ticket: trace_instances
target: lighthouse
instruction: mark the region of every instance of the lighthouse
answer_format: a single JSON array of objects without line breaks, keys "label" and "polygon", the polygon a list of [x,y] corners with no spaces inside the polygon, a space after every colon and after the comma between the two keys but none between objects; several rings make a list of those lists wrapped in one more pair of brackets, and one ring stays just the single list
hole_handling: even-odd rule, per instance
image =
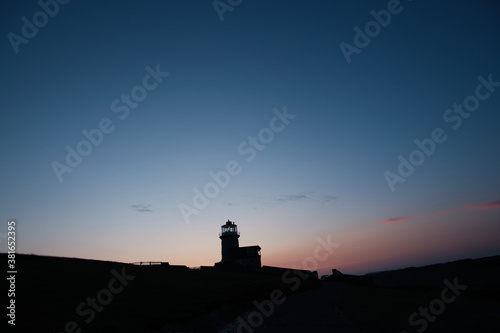
[{"label": "lighthouse", "polygon": [[237,225],[229,220],[225,224],[221,226],[221,234],[220,232],[219,237],[222,243],[221,246],[222,257],[222,261],[227,263],[232,261],[231,253],[231,249],[239,249],[239,242],[238,238],[241,236],[237,230]]},{"label": "lighthouse", "polygon": [[239,240],[240,234],[237,229],[237,225],[229,219],[225,224],[221,226],[221,230],[219,237],[221,240],[221,251],[222,257],[221,262],[215,264],[215,267],[230,267],[238,269],[242,269],[253,270],[261,268],[261,249],[259,245],[240,247],[239,244]]}]

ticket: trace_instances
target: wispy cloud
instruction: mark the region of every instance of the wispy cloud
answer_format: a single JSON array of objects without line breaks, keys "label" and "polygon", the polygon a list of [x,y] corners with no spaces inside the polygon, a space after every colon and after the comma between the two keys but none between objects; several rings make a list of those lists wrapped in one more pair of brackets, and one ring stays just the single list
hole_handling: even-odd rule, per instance
[{"label": "wispy cloud", "polygon": [[[444,215],[453,213],[458,211],[475,210],[483,210],[500,209],[500,199],[495,201],[487,202],[488,203],[466,205],[449,209],[442,210],[432,214],[427,215],[427,216],[440,215]],[[375,224],[385,224],[404,223],[411,219],[423,217],[426,216],[408,216],[404,217],[391,218],[381,221],[375,222]]]},{"label": "wispy cloud", "polygon": [[500,208],[500,200],[496,200],[498,201],[492,201],[487,203],[474,205],[470,205],[463,208],[465,209],[478,210],[483,210]]},{"label": "wispy cloud", "polygon": [[226,206],[255,205],[261,206],[265,208],[273,207],[277,205],[296,204],[319,204],[325,207],[332,205],[338,200],[337,196],[327,194],[317,193],[313,191],[303,191],[305,192],[285,193],[280,195],[268,196],[245,196],[239,199],[235,199],[222,203]]},{"label": "wispy cloud", "polygon": [[275,199],[278,201],[283,202],[293,202],[306,200],[310,200],[312,198],[307,194],[309,193],[306,193],[302,194],[292,194],[279,196]]},{"label": "wispy cloud", "polygon": [[480,204],[476,204],[466,205],[445,210],[441,211],[438,212],[437,215],[449,214],[457,211],[472,210],[484,210],[495,209],[500,208],[500,200],[496,200],[498,201],[493,201],[485,203]]},{"label": "wispy cloud", "polygon": [[375,222],[375,224],[391,224],[400,223],[404,223],[412,219],[419,218],[423,216],[408,216],[406,217],[399,217],[391,218],[381,221]]},{"label": "wispy cloud", "polygon": [[328,195],[321,195],[311,191],[309,192],[305,192],[288,194],[279,196],[274,199],[281,203],[292,202],[296,202],[311,201],[318,202],[325,206],[333,204],[334,202],[338,200],[338,196]]},{"label": "wispy cloud", "polygon": [[448,209],[437,212],[436,215],[441,215],[450,214],[458,210],[460,210],[456,208],[454,209]]},{"label": "wispy cloud", "polygon": [[145,213],[149,212],[153,212],[154,210],[151,209],[151,204],[145,205],[138,204],[134,205],[131,205],[131,208],[134,210],[138,212]]},{"label": "wispy cloud", "polygon": [[334,203],[338,200],[338,198],[337,196],[329,195],[323,195],[322,200],[322,205],[325,206],[330,205]]}]

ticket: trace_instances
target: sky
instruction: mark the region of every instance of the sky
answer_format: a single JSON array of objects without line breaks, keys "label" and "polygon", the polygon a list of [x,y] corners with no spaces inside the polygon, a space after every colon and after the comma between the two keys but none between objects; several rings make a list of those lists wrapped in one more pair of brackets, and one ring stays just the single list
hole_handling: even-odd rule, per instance
[{"label": "sky", "polygon": [[0,89],[0,156],[0,251],[6,252],[7,221],[16,220],[17,253],[98,259],[124,262],[161,261],[193,267],[220,262],[220,227],[229,219],[238,225],[240,246],[261,245],[263,265],[312,269],[327,275],[334,267],[345,273],[362,273],[500,254],[500,25],[500,5],[495,1],[238,1],[3,1],[0,7]]}]

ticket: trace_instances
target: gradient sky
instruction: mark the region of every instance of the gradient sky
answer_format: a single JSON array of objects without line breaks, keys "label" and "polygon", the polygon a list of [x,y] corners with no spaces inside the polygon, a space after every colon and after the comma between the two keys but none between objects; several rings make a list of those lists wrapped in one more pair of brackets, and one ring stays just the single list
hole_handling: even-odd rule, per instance
[{"label": "gradient sky", "polygon": [[[222,14],[222,22],[211,1],[72,1],[61,6],[46,22],[37,1],[3,1],[0,7],[1,54],[0,213],[3,252],[8,219],[18,220],[18,252],[120,261],[164,261],[191,266],[210,265],[220,260],[220,226],[229,218],[238,224],[241,245],[261,245],[263,265],[301,267],[318,245],[318,237],[329,238],[339,245],[326,259],[317,263],[321,275],[335,268],[350,274],[500,254],[500,87],[479,88],[480,78],[500,82],[500,7],[496,1],[400,1],[399,12],[347,61],[340,46],[342,42],[355,46],[355,26],[363,30],[374,18],[369,11],[386,10],[390,1],[244,1]],[[397,175],[400,155],[407,159],[417,147],[414,141],[430,138],[434,129],[440,127],[446,136],[404,182],[397,182],[392,192],[384,175],[387,170]],[[236,161],[241,171],[186,223],[179,209],[180,204],[193,206],[194,188],[201,190],[212,181],[209,173],[225,170],[228,161]],[[85,138],[81,131],[96,129],[106,117],[113,127],[71,173],[64,173],[60,182],[53,168],[54,161],[65,165],[67,145],[73,149]],[[249,162],[250,153],[241,154],[241,145],[248,150],[250,137],[267,137],[271,119],[284,110],[293,115]],[[169,74],[157,80],[148,77],[147,84],[156,86],[133,109],[120,100],[122,94],[141,93],[148,66]],[[445,117],[447,110],[474,94],[478,88],[483,98],[475,111],[458,123],[458,113]],[[13,48],[8,33],[22,36],[24,17],[32,23],[34,14],[41,25],[35,35]]]}]

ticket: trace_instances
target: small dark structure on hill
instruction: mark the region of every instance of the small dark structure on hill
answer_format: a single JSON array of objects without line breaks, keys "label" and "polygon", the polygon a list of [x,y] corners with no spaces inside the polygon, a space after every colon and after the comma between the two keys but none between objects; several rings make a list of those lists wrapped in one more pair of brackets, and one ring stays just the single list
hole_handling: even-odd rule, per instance
[{"label": "small dark structure on hill", "polygon": [[312,271],[300,269],[287,268],[268,266],[262,266],[261,273],[272,275],[284,277],[291,276],[298,276],[302,279],[300,280],[311,279],[318,279],[318,275],[317,271]]},{"label": "small dark structure on hill", "polygon": [[221,262],[215,264],[215,267],[220,268],[228,268],[235,267],[251,269],[261,269],[261,259],[260,246],[253,246],[239,247],[239,240],[240,234],[237,229],[237,225],[229,219],[225,224],[221,226],[221,230],[219,237],[221,240],[221,251],[222,257]]},{"label": "small dark structure on hill", "polygon": [[372,276],[367,275],[363,275],[363,276],[358,275],[354,275],[344,274],[338,270],[336,269],[332,269],[332,275],[331,275],[323,280],[336,281],[362,285],[367,285],[371,286],[374,285]]}]

